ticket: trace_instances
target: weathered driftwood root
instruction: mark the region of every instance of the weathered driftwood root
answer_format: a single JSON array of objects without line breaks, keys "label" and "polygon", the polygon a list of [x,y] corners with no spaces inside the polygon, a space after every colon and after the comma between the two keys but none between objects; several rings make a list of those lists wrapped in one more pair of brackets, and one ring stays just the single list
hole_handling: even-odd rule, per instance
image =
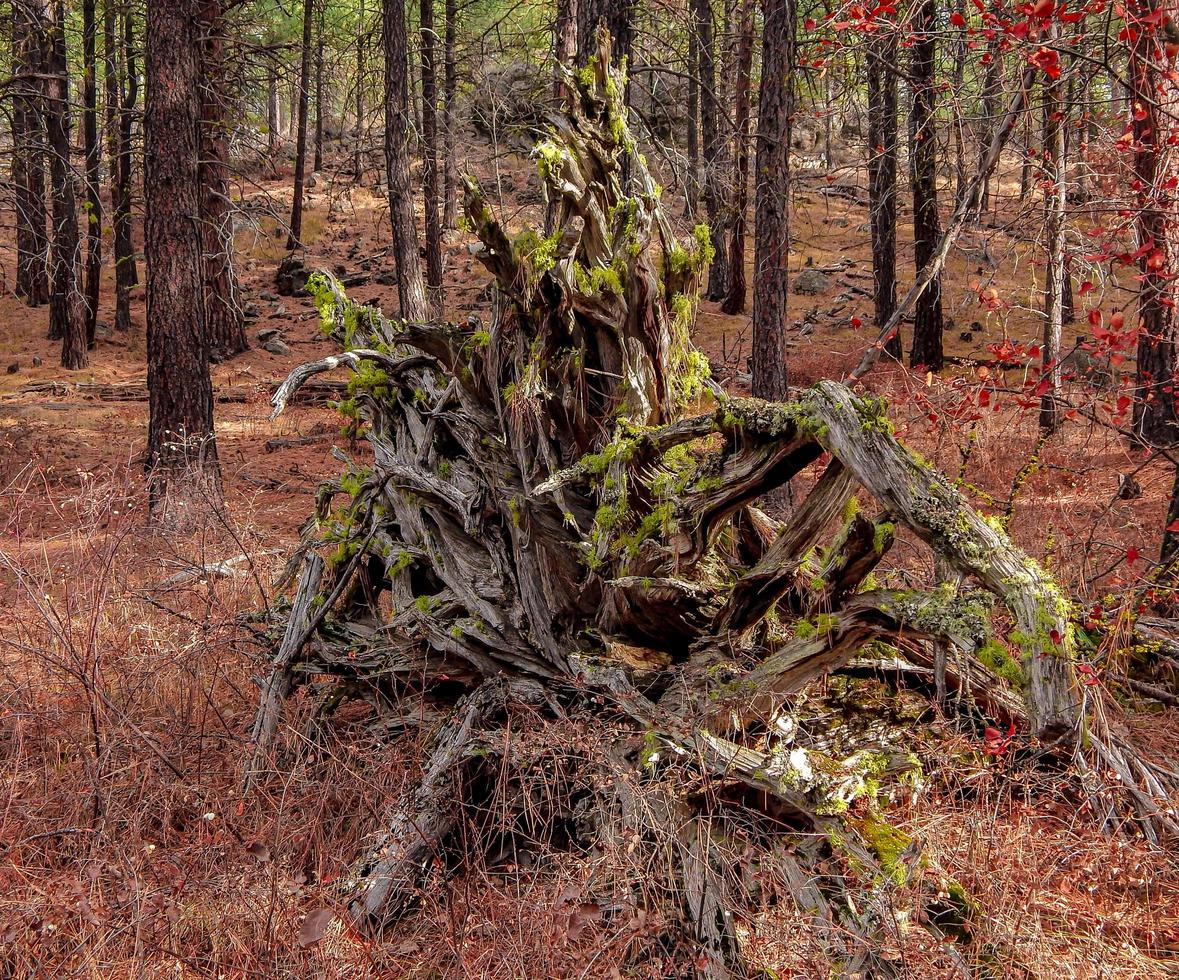
[{"label": "weathered driftwood root", "polygon": [[[346,352],[298,370],[274,397],[276,413],[306,379],[341,364],[354,371],[340,409],[373,448],[371,466],[353,465],[322,489],[306,542],[329,550],[331,577],[295,673],[323,673],[395,698],[426,699],[443,716],[422,783],[389,812],[384,830],[351,879],[350,910],[367,927],[388,923],[409,906],[432,855],[445,846],[462,814],[461,789],[481,732],[525,689],[536,713],[575,718],[598,732],[593,758],[619,755],[670,814],[698,811],[717,799],[742,819],[821,836],[846,864],[895,878],[897,855],[877,848],[861,828],[878,824],[881,785],[911,778],[917,765],[901,729],[869,729],[832,741],[792,701],[808,683],[866,657],[946,643],[967,668],[946,669],[947,684],[981,673],[988,703],[1028,719],[1032,735],[1077,755],[1088,793],[1156,836],[1173,828],[1161,799],[1175,786],[1171,775],[1135,756],[1128,743],[1106,735],[1105,706],[1076,677],[1069,604],[1048,576],[994,524],[976,514],[942,476],[896,441],[883,404],[826,381],[779,404],[730,397],[706,379],[707,362],[689,341],[697,281],[710,257],[705,231],[680,244],[666,225],[655,186],[629,136],[605,57],[568,81],[572,105],[536,153],[557,217],[553,236],[507,232],[473,183],[467,183],[465,210],[497,288],[489,325],[406,324],[351,302],[330,275],[311,279],[325,328]],[[716,916],[738,894],[715,885],[707,832],[676,817],[685,834],[664,869],[681,880],[687,926],[711,974],[739,969],[739,944]],[[871,584],[900,528],[926,544],[969,587],[898,591]],[[757,509],[758,500],[804,474],[811,490],[780,525]],[[979,589],[1002,600],[1015,623],[1006,644],[991,635],[990,606]],[[874,518],[859,512],[854,494],[866,491],[881,510]],[[635,193],[625,195],[618,174],[625,155]]]}]

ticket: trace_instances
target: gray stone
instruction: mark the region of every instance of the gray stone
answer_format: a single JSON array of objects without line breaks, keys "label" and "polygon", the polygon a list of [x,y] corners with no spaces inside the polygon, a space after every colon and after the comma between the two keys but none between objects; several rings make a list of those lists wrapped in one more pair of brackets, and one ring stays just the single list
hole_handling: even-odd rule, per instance
[{"label": "gray stone", "polygon": [[824,294],[831,288],[831,282],[828,276],[815,269],[805,269],[795,277],[793,285],[793,293],[800,295],[814,296]]},{"label": "gray stone", "polygon": [[263,345],[263,349],[273,354],[281,356],[290,354],[292,349],[282,339],[277,336],[272,336]]},{"label": "gray stone", "polygon": [[265,327],[258,330],[256,334],[257,340],[263,343],[273,337],[279,336],[281,332],[280,328],[274,327]]}]

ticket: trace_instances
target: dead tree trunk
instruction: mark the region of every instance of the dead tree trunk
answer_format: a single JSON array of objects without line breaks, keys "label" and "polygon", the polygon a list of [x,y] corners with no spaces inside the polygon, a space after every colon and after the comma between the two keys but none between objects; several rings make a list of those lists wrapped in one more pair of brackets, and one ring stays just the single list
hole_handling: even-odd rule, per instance
[{"label": "dead tree trunk", "polygon": [[[863,733],[822,740],[791,696],[824,674],[846,668],[868,643],[917,650],[937,641],[954,645],[987,678],[987,661],[1022,679],[1024,702],[1008,692],[988,701],[1041,737],[1075,749],[1092,802],[1104,816],[1123,793],[1146,832],[1179,829],[1156,802],[1173,777],[1137,756],[1075,673],[1068,604],[1047,574],[971,508],[944,477],[896,442],[884,404],[829,380],[780,402],[730,397],[707,379],[706,364],[689,339],[693,302],[706,270],[708,239],[678,242],[664,217],[654,182],[631,142],[607,49],[588,74],[565,75],[578,96],[536,152],[542,177],[559,202],[553,236],[505,229],[474,182],[468,182],[464,208],[496,287],[491,323],[460,326],[386,319],[375,307],[353,303],[326,273],[311,282],[324,323],[347,351],[297,369],[273,397],[276,414],[306,379],[346,365],[355,372],[344,410],[372,444],[372,460],[324,486],[304,548],[331,547],[319,601],[300,594],[266,693],[304,675],[339,678],[328,698],[369,686],[405,727],[427,717],[435,736],[419,783],[387,806],[374,846],[342,883],[347,910],[363,929],[379,929],[406,911],[443,851],[474,844],[475,809],[493,798],[505,821],[560,822],[585,846],[617,840],[623,827],[653,841],[644,868],[619,871],[622,892],[640,875],[661,890],[662,913],[688,933],[696,969],[717,976],[742,969],[731,909],[765,902],[723,864],[717,840],[773,809],[764,831],[836,840],[849,865],[879,870],[883,858],[847,809],[911,767],[909,730],[865,746]],[[981,590],[888,590],[868,587],[867,576],[884,561],[899,527]],[[786,875],[785,889],[851,942],[871,915],[835,911],[875,905],[843,873],[820,870],[816,863]],[[809,492],[784,524],[767,519],[756,502],[806,472]],[[991,635],[990,593],[1002,599],[1014,625],[1006,646]],[[576,751],[553,734],[566,721],[587,727]],[[858,489],[874,500],[880,514],[867,518],[851,502]],[[817,897],[802,884],[812,875],[837,902]],[[631,195],[620,181],[623,155],[631,156]],[[784,3],[769,26],[785,32],[790,15]],[[578,789],[554,794],[554,770]],[[259,718],[276,716],[269,692]],[[302,627],[308,608],[320,621]]]}]

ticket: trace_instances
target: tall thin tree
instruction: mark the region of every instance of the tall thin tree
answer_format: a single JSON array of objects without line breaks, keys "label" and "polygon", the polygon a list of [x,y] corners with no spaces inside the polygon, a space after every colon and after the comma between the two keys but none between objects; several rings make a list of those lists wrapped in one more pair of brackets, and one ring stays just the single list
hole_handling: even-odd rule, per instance
[{"label": "tall thin tree", "polygon": [[1174,114],[1179,110],[1179,85],[1173,79],[1159,27],[1160,0],[1137,0],[1127,5],[1127,19],[1132,32],[1129,66],[1134,185],[1137,193],[1136,226],[1140,271],[1138,302],[1139,326],[1136,371],[1137,398],[1134,409],[1134,430],[1139,439],[1150,445],[1174,445],[1179,439],[1179,414],[1176,409],[1176,347],[1179,321],[1174,302],[1174,283],[1179,270],[1179,194],[1174,187],[1179,177],[1179,152],[1172,144]]},{"label": "tall thin tree", "polygon": [[[874,290],[873,294],[875,324],[878,329],[890,320],[896,307],[897,176],[898,124],[897,82],[895,71],[898,44],[896,32],[890,24],[869,41],[867,48],[868,114],[868,164],[869,210],[872,244]],[[902,358],[902,340],[899,328],[885,344],[885,352],[897,360]]]},{"label": "tall thin tree", "polygon": [[248,349],[241,307],[235,264],[232,203],[230,198],[227,105],[225,82],[223,0],[204,0],[202,7],[200,163],[201,221],[205,264],[207,329],[210,349],[220,356],[232,356]]},{"label": "tall thin tree", "polygon": [[366,35],[368,30],[366,4],[364,0],[359,0],[356,36],[356,58],[355,109],[355,138],[353,142],[353,164],[354,178],[357,183],[363,183],[363,149],[366,132],[365,120],[366,116],[365,99],[366,65]]},{"label": "tall thin tree", "polygon": [[419,259],[419,249],[410,176],[408,41],[404,0],[382,0],[382,38],[385,57],[384,78],[384,140],[386,172],[401,316],[409,320],[421,321],[426,319],[428,312]]},{"label": "tall thin tree", "polygon": [[736,65],[734,153],[734,181],[732,215],[729,228],[727,293],[721,307],[726,314],[742,313],[746,305],[747,283],[745,265],[746,212],[748,205],[748,192],[751,113],[751,95],[750,88],[752,71],[754,18],[756,0],[742,0]]},{"label": "tall thin tree", "polygon": [[[1063,115],[1063,84],[1059,76],[1046,80],[1044,87],[1043,124],[1045,194],[1044,198],[1047,257],[1044,331],[1043,336],[1041,386],[1046,388],[1042,393],[1039,417],[1040,428],[1048,432],[1054,430],[1059,422],[1059,407],[1056,399],[1060,376],[1061,339],[1065,309],[1065,289],[1066,273],[1064,240],[1066,197],[1065,126]],[[1054,19],[1049,27],[1048,44],[1055,47],[1060,41],[1060,23]]]},{"label": "tall thin tree", "polygon": [[438,139],[437,73],[436,66],[437,37],[434,25],[434,0],[420,0],[420,56],[422,103],[422,139],[424,219],[426,267],[426,281],[430,311],[434,317],[441,318],[444,304],[442,281],[443,269],[442,265]]},{"label": "tall thin tree", "polygon": [[702,199],[709,225],[714,257],[710,266],[705,294],[708,299],[720,299],[726,294],[728,277],[728,259],[725,240],[728,212],[723,193],[724,145],[726,138],[721,126],[722,109],[717,94],[717,83],[713,13],[710,0],[693,0],[694,23],[697,40],[703,178]]},{"label": "tall thin tree", "polygon": [[38,19],[45,27],[46,49],[46,91],[45,112],[49,146],[53,209],[51,245],[52,289],[50,300],[49,338],[62,340],[62,365],[70,370],[87,366],[87,302],[79,287],[80,243],[77,208],[71,160],[71,134],[68,67],[66,53],[64,0],[54,0],[51,10],[46,10],[45,0],[33,0],[40,8]]},{"label": "tall thin tree", "polygon": [[220,479],[213,422],[213,402],[205,311],[203,245],[200,221],[199,134],[201,111],[201,0],[171,0],[167,3],[150,2],[147,12],[145,138],[145,255],[147,263],[147,330],[149,418],[146,466],[149,473],[149,496],[153,512],[173,491],[219,493]]},{"label": "tall thin tree", "polygon": [[455,229],[457,219],[457,202],[458,172],[455,139],[456,118],[455,105],[457,90],[457,72],[456,49],[458,9],[457,0],[445,0],[443,91],[442,129],[443,133],[443,228]]},{"label": "tall thin tree", "polygon": [[291,214],[287,244],[288,251],[302,247],[302,224],[305,187],[309,106],[310,75],[312,66],[312,30],[315,13],[315,0],[304,0],[303,9],[302,43],[299,73],[295,83],[297,107],[296,157]]},{"label": "tall thin tree", "polygon": [[755,396],[768,399],[783,399],[786,395],[786,323],[788,297],[790,142],[794,95],[796,9],[794,0],[761,0],[764,17],[762,40],[762,63],[756,143],[755,240],[752,330],[752,389]]},{"label": "tall thin tree", "polygon": [[[910,150],[910,174],[913,198],[914,250],[916,268],[920,270],[932,259],[941,236],[937,189],[938,148],[935,125],[935,73],[937,0],[920,0],[913,27],[914,39],[911,50],[912,101],[909,124]],[[916,303],[910,364],[931,371],[940,371],[944,364],[941,278],[938,274],[921,294]]]},{"label": "tall thin tree", "polygon": [[86,327],[87,346],[93,349],[95,342],[101,283],[102,249],[102,206],[99,189],[100,153],[98,128],[97,79],[97,25],[95,0],[82,0],[83,30],[82,34],[83,46],[82,94],[83,100],[82,122],[85,171],[87,245],[85,267]]},{"label": "tall thin tree", "polygon": [[37,307],[49,301],[47,214],[45,195],[45,134],[42,30],[38,27],[35,12],[26,0],[12,0],[12,60],[14,79],[12,102],[12,175],[16,223],[17,265],[15,291],[30,306]]}]

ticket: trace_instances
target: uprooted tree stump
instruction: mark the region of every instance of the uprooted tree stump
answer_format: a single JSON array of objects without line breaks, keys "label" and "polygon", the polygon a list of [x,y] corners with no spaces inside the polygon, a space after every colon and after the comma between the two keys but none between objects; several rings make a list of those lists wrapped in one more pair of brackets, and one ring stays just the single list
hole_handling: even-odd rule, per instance
[{"label": "uprooted tree stump", "polygon": [[[497,287],[490,326],[405,323],[350,301],[330,275],[312,278],[325,327],[345,352],[298,369],[274,397],[276,414],[305,379],[345,364],[354,371],[342,412],[372,446],[372,467],[355,466],[323,488],[301,552],[303,573],[257,719],[247,779],[258,779],[272,753],[284,697],[300,679],[328,678],[328,698],[364,691],[407,728],[428,725],[433,743],[419,786],[395,803],[346,887],[349,912],[363,928],[381,928],[410,907],[436,854],[451,847],[475,793],[519,816],[502,833],[560,825],[569,846],[592,847],[622,833],[655,839],[690,970],[716,976],[740,969],[740,944],[729,908],[766,899],[726,862],[720,842],[738,826],[765,848],[766,834],[804,833],[810,843],[776,857],[796,899],[816,920],[845,964],[868,962],[882,888],[915,856],[892,835],[882,845],[875,801],[883,786],[912,777],[916,763],[904,727],[847,726],[836,711],[799,711],[795,696],[819,677],[887,659],[890,671],[934,672],[988,717],[1017,722],[1059,757],[1076,759],[1080,787],[1101,822],[1130,821],[1153,840],[1176,827],[1159,802],[1173,787],[1172,774],[1142,759],[1108,720],[1098,689],[1078,683],[1069,603],[1044,571],[1014,546],[999,524],[977,515],[939,473],[896,441],[883,403],[825,381],[781,404],[728,396],[707,378],[707,362],[689,340],[698,281],[710,258],[706,232],[678,242],[660,210],[659,193],[629,136],[604,47],[589,69],[567,78],[572,102],[535,153],[558,216],[552,236],[505,230],[473,182],[466,183],[465,212]],[[971,587],[909,591],[874,587],[899,526],[905,527]],[[833,854],[877,875],[854,902],[814,869]],[[575,747],[512,737],[524,718],[583,726]],[[782,523],[757,508],[758,500],[795,480],[811,489]],[[1005,643],[991,633],[991,599],[999,597],[1014,624]],[[879,507],[870,517],[856,505],[861,488]],[[809,704],[838,704],[840,686]],[[622,158],[629,159],[629,195],[622,186]]]}]

